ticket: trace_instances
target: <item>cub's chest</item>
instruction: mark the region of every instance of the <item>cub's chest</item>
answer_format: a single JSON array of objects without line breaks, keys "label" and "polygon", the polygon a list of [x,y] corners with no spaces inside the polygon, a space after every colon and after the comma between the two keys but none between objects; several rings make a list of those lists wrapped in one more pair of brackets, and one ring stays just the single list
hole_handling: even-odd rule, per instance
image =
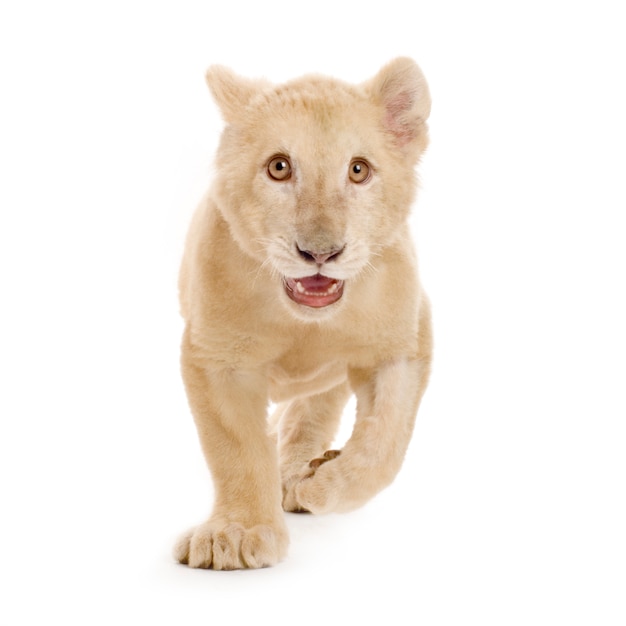
[{"label": "cub's chest", "polygon": [[380,351],[376,348],[377,342],[359,344],[340,336],[326,335],[313,333],[302,336],[268,366],[267,372],[272,400],[279,401],[296,396],[323,392],[345,381],[351,367],[371,367],[381,359]]},{"label": "cub's chest", "polygon": [[349,360],[333,334],[312,327],[306,328],[301,327],[299,332],[292,335],[288,346],[269,364],[267,370],[272,399],[279,401],[292,396],[319,392],[338,384],[346,379]]},{"label": "cub's chest", "polygon": [[347,365],[339,361],[307,363],[303,360],[298,363],[280,362],[271,366],[268,371],[268,379],[271,399],[275,402],[279,402],[294,397],[314,394],[323,392],[343,382],[347,376]]}]

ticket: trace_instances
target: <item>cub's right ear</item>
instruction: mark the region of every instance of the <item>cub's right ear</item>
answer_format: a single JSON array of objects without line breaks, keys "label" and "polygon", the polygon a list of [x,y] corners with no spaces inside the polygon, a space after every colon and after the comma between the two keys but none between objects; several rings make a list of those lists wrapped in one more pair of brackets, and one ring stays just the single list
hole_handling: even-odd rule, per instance
[{"label": "cub's right ear", "polygon": [[215,65],[206,70],[205,78],[214,99],[218,105],[225,121],[231,123],[237,120],[256,94],[269,85],[266,81],[249,79],[239,76],[227,67]]}]

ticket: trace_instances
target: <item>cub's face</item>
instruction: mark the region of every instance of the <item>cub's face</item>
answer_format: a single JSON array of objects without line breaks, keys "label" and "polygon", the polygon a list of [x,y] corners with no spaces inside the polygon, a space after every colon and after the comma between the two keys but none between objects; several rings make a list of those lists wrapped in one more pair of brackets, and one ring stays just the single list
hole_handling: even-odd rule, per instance
[{"label": "cub's face", "polygon": [[[350,296],[351,284],[369,274],[375,279],[375,259],[385,247],[391,245],[405,223],[415,189],[414,165],[426,145],[425,118],[394,120],[416,104],[418,98],[412,85],[397,85],[393,95],[381,93],[384,78],[373,85],[354,87],[329,79],[305,78],[277,88],[243,81],[220,69],[221,83],[209,72],[208,79],[228,121],[217,156],[216,194],[219,207],[240,247],[262,267],[271,270],[249,279],[270,281],[261,288],[275,292],[290,312],[302,319],[317,320],[339,309]],[[224,78],[228,76],[230,93],[225,97]]]}]

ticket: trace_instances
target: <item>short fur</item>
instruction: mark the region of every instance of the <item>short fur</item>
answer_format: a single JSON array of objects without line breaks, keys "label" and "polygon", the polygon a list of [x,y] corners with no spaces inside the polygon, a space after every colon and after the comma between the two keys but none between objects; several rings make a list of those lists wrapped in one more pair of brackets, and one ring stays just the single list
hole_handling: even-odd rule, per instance
[{"label": "short fur", "polygon": [[[426,146],[430,97],[423,74],[412,60],[399,57],[364,84],[351,85],[326,77],[308,76],[279,86],[241,78],[222,66],[209,68],[207,81],[226,123],[217,156],[217,174],[211,190],[199,207],[190,227],[180,277],[181,308],[186,324],[182,345],[182,373],[201,444],[215,484],[215,503],[210,520],[182,536],[175,549],[176,559],[193,567],[221,569],[254,568],[272,565],[285,556],[289,540],[283,511],[337,512],[355,509],[393,481],[403,461],[430,369],[431,337],[429,304],[419,282],[407,220],[416,189],[415,167]],[[342,285],[342,297],[326,306],[310,306],[290,298],[288,281],[318,274]],[[357,412],[353,433],[341,453],[329,451],[349,394],[356,394]],[[276,181],[268,173],[268,164],[274,155],[283,155],[293,168],[288,180]],[[370,165],[371,177],[363,182],[352,182],[348,172],[354,158]],[[266,412],[271,401],[278,404],[268,423]]]}]

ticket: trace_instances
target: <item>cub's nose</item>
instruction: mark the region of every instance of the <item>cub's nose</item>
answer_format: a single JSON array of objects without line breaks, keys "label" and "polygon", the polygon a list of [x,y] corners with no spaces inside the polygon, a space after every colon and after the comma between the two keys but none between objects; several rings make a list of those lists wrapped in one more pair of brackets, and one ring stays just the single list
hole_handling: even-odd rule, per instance
[{"label": "cub's nose", "polygon": [[306,250],[301,249],[299,245],[296,243],[297,250],[300,256],[307,261],[315,263],[320,266],[327,261],[333,260],[339,257],[345,249],[345,245],[339,248],[335,248],[326,252]]}]

